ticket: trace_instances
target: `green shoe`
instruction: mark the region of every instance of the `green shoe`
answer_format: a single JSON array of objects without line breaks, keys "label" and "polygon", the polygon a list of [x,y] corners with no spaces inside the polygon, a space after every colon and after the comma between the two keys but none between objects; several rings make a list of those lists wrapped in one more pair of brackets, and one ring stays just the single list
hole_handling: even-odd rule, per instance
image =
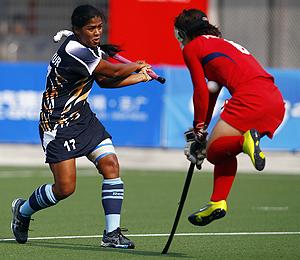
[{"label": "green shoe", "polygon": [[225,216],[227,211],[227,204],[225,200],[215,202],[211,201],[205,206],[198,211],[192,214],[188,217],[189,222],[195,225],[200,226],[204,226],[208,224],[214,220],[219,219]]},{"label": "green shoe", "polygon": [[261,150],[259,146],[260,140],[260,136],[257,130],[255,129],[251,129],[244,133],[243,152],[249,155],[254,166],[258,171],[262,171],[264,169],[265,165],[265,156],[263,152]]}]

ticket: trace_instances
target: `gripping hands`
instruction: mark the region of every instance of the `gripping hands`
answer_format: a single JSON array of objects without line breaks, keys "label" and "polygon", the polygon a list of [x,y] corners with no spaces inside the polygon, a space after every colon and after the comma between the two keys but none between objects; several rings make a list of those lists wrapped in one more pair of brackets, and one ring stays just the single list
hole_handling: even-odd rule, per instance
[{"label": "gripping hands", "polygon": [[184,149],[184,153],[189,161],[195,164],[198,170],[199,169],[200,170],[203,162],[206,157],[206,147],[207,141],[206,139],[207,135],[207,131],[204,129],[202,129],[195,134],[194,129],[188,129],[184,134],[186,142],[185,148]]}]

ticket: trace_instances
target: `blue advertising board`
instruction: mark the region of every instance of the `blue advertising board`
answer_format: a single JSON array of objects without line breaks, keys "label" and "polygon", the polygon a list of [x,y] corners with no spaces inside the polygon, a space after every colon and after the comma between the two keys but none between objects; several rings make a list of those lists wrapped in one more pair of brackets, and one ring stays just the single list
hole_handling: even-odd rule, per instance
[{"label": "blue advertising board", "polygon": [[281,149],[295,151],[300,151],[300,70],[292,69],[267,69],[275,78],[275,83],[279,88],[283,96],[285,103],[285,109],[286,107],[285,116],[283,122],[280,126],[275,133],[274,138],[270,140],[266,138],[262,140],[262,146],[274,150]]},{"label": "blue advertising board", "polygon": [[[179,148],[184,146],[183,132],[192,126],[193,116],[193,110],[192,97],[193,89],[189,73],[186,68],[169,68],[166,74],[168,82],[165,97],[164,132],[162,144],[166,147]],[[269,150],[300,150],[300,70],[284,69],[267,69],[275,78],[275,82],[283,94],[286,106],[286,111],[283,123],[277,130],[272,140],[266,137],[262,139],[262,148]],[[218,119],[225,100],[231,98],[228,92],[224,87],[218,98],[211,123],[208,130],[210,131]]]},{"label": "blue advertising board", "polygon": [[[166,85],[162,85],[155,81],[117,89],[102,89],[95,85],[88,99],[92,109],[101,121],[112,135],[114,144],[120,146],[151,147],[180,148],[184,146],[183,132],[192,125],[193,115],[192,93],[193,88],[188,70],[184,67],[162,66],[155,68],[158,73],[167,79]],[[0,63],[0,143],[39,143],[38,128],[38,123],[41,100],[41,96],[45,86],[46,63]],[[270,150],[300,150],[300,70],[294,69],[267,69],[270,73],[274,75],[276,84],[282,92],[286,105],[286,111],[284,121],[275,134],[273,140],[263,137],[262,144],[263,148]],[[218,120],[223,104],[231,95],[223,88],[217,102],[209,131]]]},{"label": "blue advertising board", "polygon": [[[101,89],[95,84],[88,100],[92,109],[113,137],[113,141],[116,145],[125,146],[133,146],[156,147],[160,146],[161,122],[160,114],[162,113],[162,96],[163,89],[159,83],[154,80],[146,84],[142,83],[137,85],[124,88],[112,89]],[[0,142],[13,143],[39,143],[38,126],[39,115],[42,93],[45,87],[45,77],[47,69],[47,63],[0,63],[0,130],[1,128]]]},{"label": "blue advertising board", "polygon": [[47,65],[44,63],[0,63],[0,133],[1,131],[0,142],[21,143],[39,143],[38,126],[38,122],[42,93],[45,83],[45,77],[47,69]]},{"label": "blue advertising board", "polygon": [[161,131],[161,120],[160,115],[162,114],[163,106],[163,102],[162,98],[163,88],[157,81],[150,81],[152,82],[139,84],[125,88],[111,89],[102,89],[96,86],[95,85],[88,99],[92,109],[113,137],[114,144],[121,146],[160,147]]}]

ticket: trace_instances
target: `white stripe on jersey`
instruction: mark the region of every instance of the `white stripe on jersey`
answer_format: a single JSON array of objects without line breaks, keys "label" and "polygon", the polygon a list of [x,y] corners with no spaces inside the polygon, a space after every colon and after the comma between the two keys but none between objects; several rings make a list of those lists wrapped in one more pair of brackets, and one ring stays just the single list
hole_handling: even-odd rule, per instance
[{"label": "white stripe on jersey", "polygon": [[102,58],[102,52],[99,47],[97,47],[99,51],[99,56],[97,56],[95,52],[89,48],[86,47],[79,43],[79,42],[71,40],[67,45],[66,44],[65,50],[69,55],[78,61],[83,65],[85,66],[89,73],[91,75]]},{"label": "white stripe on jersey", "polygon": [[43,146],[45,150],[45,154],[46,153],[46,149],[48,144],[53,140],[55,139],[57,130],[49,130],[51,131],[47,131],[43,133]]}]

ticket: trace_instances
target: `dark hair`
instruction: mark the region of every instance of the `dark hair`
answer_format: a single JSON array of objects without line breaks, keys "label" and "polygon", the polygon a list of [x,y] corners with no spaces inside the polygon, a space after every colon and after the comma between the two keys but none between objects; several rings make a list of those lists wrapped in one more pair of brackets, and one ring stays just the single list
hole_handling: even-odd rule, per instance
[{"label": "dark hair", "polygon": [[88,21],[92,18],[97,17],[101,17],[101,19],[105,21],[105,17],[103,13],[101,11],[94,7],[90,5],[80,5],[75,8],[71,17],[71,22],[73,27],[76,27],[81,28],[85,25],[86,25]]},{"label": "dark hair", "polygon": [[213,35],[219,37],[221,37],[221,33],[219,29],[215,26],[209,23],[208,19],[205,13],[197,9],[184,9],[175,19],[174,25],[179,31],[183,31],[186,36],[190,39],[193,39],[198,36],[203,35]]}]

